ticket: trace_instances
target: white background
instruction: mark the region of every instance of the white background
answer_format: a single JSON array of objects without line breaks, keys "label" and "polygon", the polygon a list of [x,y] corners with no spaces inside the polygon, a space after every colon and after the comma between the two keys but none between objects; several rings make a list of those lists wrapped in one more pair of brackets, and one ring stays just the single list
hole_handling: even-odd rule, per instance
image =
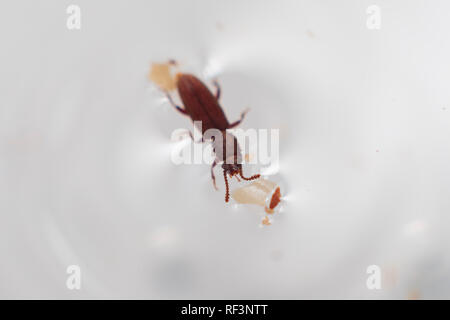
[{"label": "white background", "polygon": [[[0,22],[0,298],[8,298],[364,298],[449,298],[450,147],[450,76],[449,1],[159,1],[28,1],[2,1]],[[175,58],[187,72],[217,77],[222,86],[222,105],[231,122],[247,107],[252,108],[241,128],[279,128],[281,171],[271,178],[283,184],[283,211],[274,217],[273,226],[260,228],[262,208],[225,204],[223,182],[218,178],[219,192],[213,190],[208,165],[174,165],[170,160],[172,130],[191,127],[189,120],[173,110],[147,80],[150,63]],[[73,264],[81,266],[83,287],[77,292],[66,289],[66,267]],[[374,263],[383,269],[382,290],[368,290],[366,268]],[[66,29],[67,7],[72,3],[81,7],[81,30]],[[366,7],[374,4],[381,8],[381,30],[368,30]]]}]

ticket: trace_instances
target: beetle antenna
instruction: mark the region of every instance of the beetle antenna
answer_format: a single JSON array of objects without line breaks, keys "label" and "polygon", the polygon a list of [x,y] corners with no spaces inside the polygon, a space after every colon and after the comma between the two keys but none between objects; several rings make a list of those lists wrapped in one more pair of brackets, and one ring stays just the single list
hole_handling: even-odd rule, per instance
[{"label": "beetle antenna", "polygon": [[248,178],[243,176],[242,170],[240,170],[239,173],[240,177],[245,180],[248,181],[254,180],[260,178],[260,174],[257,174],[252,176]]},{"label": "beetle antenna", "polygon": [[227,174],[224,168],[223,172],[225,183],[226,189],[225,202],[228,202],[229,200],[229,187],[227,178]]}]

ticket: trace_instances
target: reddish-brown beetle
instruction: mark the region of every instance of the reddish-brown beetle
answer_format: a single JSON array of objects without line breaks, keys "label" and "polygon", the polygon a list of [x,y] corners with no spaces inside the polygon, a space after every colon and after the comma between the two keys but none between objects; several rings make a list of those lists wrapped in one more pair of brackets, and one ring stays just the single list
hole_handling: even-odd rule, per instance
[{"label": "reddish-brown beetle", "polygon": [[209,89],[199,79],[192,75],[188,74],[178,73],[176,77],[176,86],[181,99],[184,105],[184,108],[175,104],[168,92],[167,96],[170,102],[179,112],[190,117],[194,124],[201,123],[201,127],[197,127],[204,135],[207,130],[212,129],[218,129],[221,133],[223,139],[213,139],[213,149],[215,153],[215,159],[211,167],[211,175],[214,186],[217,190],[213,168],[219,163],[222,163],[223,173],[225,181],[226,190],[225,201],[229,202],[229,188],[227,174],[231,177],[238,175],[243,179],[248,181],[260,178],[259,174],[247,178],[243,176],[242,169],[242,158],[236,137],[225,130],[238,126],[245,117],[246,111],[241,114],[241,118],[233,123],[229,123],[218,101],[221,93],[218,83],[214,80],[214,85],[217,90],[216,95],[213,95]]}]

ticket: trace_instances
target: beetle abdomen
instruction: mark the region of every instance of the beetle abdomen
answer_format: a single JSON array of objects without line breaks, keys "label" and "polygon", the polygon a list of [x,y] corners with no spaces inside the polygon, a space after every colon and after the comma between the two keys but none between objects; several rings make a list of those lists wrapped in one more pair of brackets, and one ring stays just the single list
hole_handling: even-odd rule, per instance
[{"label": "beetle abdomen", "polygon": [[188,74],[178,74],[176,79],[178,91],[186,111],[193,121],[202,121],[202,133],[209,129],[218,129],[222,131],[228,129],[229,123],[224,113],[217,100],[207,87],[197,78],[195,76]]}]

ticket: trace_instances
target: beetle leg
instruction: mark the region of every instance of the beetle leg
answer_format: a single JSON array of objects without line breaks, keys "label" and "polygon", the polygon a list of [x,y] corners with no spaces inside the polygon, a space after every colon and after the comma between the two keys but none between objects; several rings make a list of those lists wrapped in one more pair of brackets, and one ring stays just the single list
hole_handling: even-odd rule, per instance
[{"label": "beetle leg", "polygon": [[237,126],[242,122],[245,117],[245,116],[250,110],[251,109],[248,109],[244,110],[241,114],[240,119],[232,123],[228,126],[228,130],[229,129],[233,128]]},{"label": "beetle leg", "polygon": [[172,98],[169,93],[166,92],[166,96],[169,101],[169,102],[174,108],[180,112],[185,115],[188,115],[187,111],[183,108],[175,104]]},{"label": "beetle leg", "polygon": [[213,84],[216,88],[216,96],[215,94],[216,100],[218,100],[220,99],[221,92],[221,89],[219,83],[215,80],[214,79]]},{"label": "beetle leg", "polygon": [[216,184],[214,172],[214,168],[217,164],[216,160],[214,160],[213,164],[212,162],[211,171],[211,176],[213,183],[214,188],[217,190],[219,189],[217,187]]}]

